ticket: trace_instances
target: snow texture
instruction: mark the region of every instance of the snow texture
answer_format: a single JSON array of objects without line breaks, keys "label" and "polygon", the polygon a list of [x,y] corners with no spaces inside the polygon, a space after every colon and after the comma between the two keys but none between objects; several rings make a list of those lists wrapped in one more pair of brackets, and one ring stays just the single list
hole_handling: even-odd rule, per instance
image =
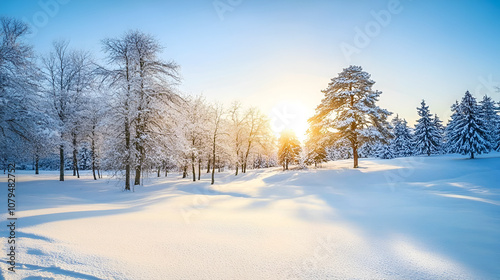
[{"label": "snow texture", "polygon": [[[121,192],[121,184],[113,179],[93,181],[90,174],[84,174],[80,180],[68,176],[66,182],[57,182],[57,172],[45,172],[38,176],[21,172],[18,176],[17,196],[18,206],[17,274],[8,273],[5,261],[0,262],[2,274],[0,278],[11,279],[324,279],[496,279],[500,276],[500,191],[496,182],[499,174],[500,154],[494,152],[471,161],[457,155],[411,157],[388,160],[362,159],[360,169],[350,169],[351,160],[329,162],[320,169],[282,171],[278,168],[250,171],[237,177],[230,171],[221,175],[221,183],[210,186],[209,174],[203,174],[202,180],[195,183],[175,177],[146,179],[144,187],[136,187],[135,193]],[[0,232],[2,251],[6,250],[6,226],[2,224]],[[2,199],[0,207],[6,209],[6,199]]]}]

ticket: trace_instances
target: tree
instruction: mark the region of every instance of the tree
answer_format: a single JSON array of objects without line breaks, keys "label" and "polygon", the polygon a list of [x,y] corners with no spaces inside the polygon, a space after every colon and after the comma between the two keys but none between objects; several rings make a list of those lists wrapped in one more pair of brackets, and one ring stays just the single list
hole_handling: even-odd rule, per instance
[{"label": "tree", "polygon": [[31,46],[25,43],[23,39],[29,32],[28,26],[23,22],[13,18],[5,17],[0,17],[0,146],[3,161],[20,156],[18,153],[23,153],[25,149],[17,149],[18,145],[23,145],[32,140],[31,136],[37,128],[35,124],[37,119],[43,118],[43,114],[39,114],[38,105],[40,100],[36,94],[38,90],[38,83],[39,79],[38,70],[35,64],[35,56]]},{"label": "tree", "polygon": [[43,70],[43,75],[45,83],[44,90],[46,100],[51,108],[51,117],[57,121],[57,127],[60,137],[59,147],[60,165],[60,181],[64,181],[64,149],[67,141],[71,142],[73,149],[73,164],[74,176],[77,170],[77,147],[78,137],[81,130],[80,126],[83,122],[81,118],[83,109],[86,103],[85,98],[92,76],[90,54],[82,51],[72,51],[68,50],[69,43],[65,41],[57,41],[53,43],[53,50],[46,56],[42,58]]},{"label": "tree", "polygon": [[418,114],[420,117],[417,121],[415,128],[414,137],[414,142],[415,150],[417,154],[427,154],[428,156],[439,151],[441,144],[442,136],[437,126],[437,124],[434,119],[433,119],[428,107],[423,99],[420,108],[417,108]]},{"label": "tree", "polygon": [[372,90],[372,86],[376,83],[370,79],[370,74],[364,72],[360,66],[350,66],[342,71],[337,77],[333,78],[326,89],[322,91],[325,96],[316,109],[316,114],[311,119],[323,129],[336,131],[339,135],[339,139],[347,139],[350,144],[354,161],[353,167],[358,168],[358,148],[366,142],[379,140],[384,141],[392,137],[388,127],[387,118],[391,113],[384,109],[382,109],[376,105],[381,92]]},{"label": "tree", "polygon": [[265,117],[258,109],[253,107],[248,109],[246,113],[245,132],[246,130],[246,146],[244,151],[244,155],[242,165],[242,172],[246,173],[247,168],[247,164],[250,153],[253,147],[257,144],[263,144],[259,141],[269,134],[270,134],[269,121]]},{"label": "tree", "polygon": [[475,98],[467,91],[458,106],[452,106],[453,113],[452,118],[447,128],[447,138],[450,144],[451,151],[462,154],[470,154],[470,158],[473,159],[475,155],[488,152],[490,148],[489,136],[484,119],[482,119],[481,110],[477,103]]},{"label": "tree", "polygon": [[200,177],[201,163],[201,158],[206,149],[205,148],[210,140],[209,131],[207,125],[209,121],[208,110],[206,103],[202,96],[200,96],[193,98],[188,98],[182,107],[183,109],[183,126],[184,136],[186,140],[186,146],[184,152],[190,159],[193,181],[196,181],[196,170],[195,165],[198,164],[198,174]]},{"label": "tree", "polygon": [[295,134],[292,130],[285,130],[281,132],[280,137],[278,141],[278,155],[279,163],[283,166],[283,170],[288,170],[290,163],[295,163],[299,158],[301,151],[300,141],[297,138]]},{"label": "tree", "polygon": [[328,133],[321,130],[323,128],[315,122],[317,120],[312,118],[308,120],[310,126],[306,132],[307,136],[307,141],[306,139],[305,145],[307,153],[306,158],[307,156],[306,164],[314,164],[316,168],[317,165],[323,162],[327,162],[327,153],[326,149],[330,143],[326,142],[327,137],[323,134]]},{"label": "tree", "polygon": [[487,139],[490,143],[489,145],[490,149],[494,149],[498,147],[500,143],[499,142],[500,136],[499,138],[499,133],[498,129],[500,122],[500,117],[497,113],[498,109],[495,103],[489,96],[485,95],[480,102],[480,111],[481,117],[484,121],[484,124],[487,131]]},{"label": "tree", "polygon": [[223,130],[222,131],[223,125],[224,119],[223,119],[225,112],[223,106],[220,104],[214,104],[210,109],[210,132],[212,148],[212,153],[211,157],[212,161],[212,165],[211,184],[213,185],[215,181],[215,173],[217,154],[217,147],[221,140],[221,136],[225,134]]},{"label": "tree", "polygon": [[243,157],[244,159],[243,151],[243,147],[245,139],[244,130],[245,132],[246,115],[242,115],[241,110],[241,104],[238,102],[234,102],[229,109],[228,113],[230,118],[230,127],[229,131],[230,135],[233,154],[235,167],[235,176],[237,176],[239,171],[239,167],[243,165]]},{"label": "tree", "polygon": [[393,157],[406,157],[412,155],[413,148],[412,147],[412,139],[411,132],[409,128],[405,119],[401,119],[397,116],[392,120],[393,132],[394,137],[390,144],[391,153]]},{"label": "tree", "polygon": [[115,143],[124,153],[120,160],[125,169],[125,190],[130,190],[130,170],[133,164],[135,171],[134,185],[140,185],[141,173],[148,163],[151,165],[158,164],[157,149],[155,148],[164,128],[164,116],[168,114],[168,108],[179,99],[173,87],[179,80],[178,73],[178,65],[173,62],[165,62],[158,58],[161,47],[155,38],[150,35],[137,31],[130,31],[120,38],[103,40],[104,50],[107,55],[109,65],[113,66],[113,69],[101,69],[105,78],[116,91],[114,100],[113,111],[114,119],[124,124],[122,132],[117,132],[117,136],[122,134],[123,140]]}]

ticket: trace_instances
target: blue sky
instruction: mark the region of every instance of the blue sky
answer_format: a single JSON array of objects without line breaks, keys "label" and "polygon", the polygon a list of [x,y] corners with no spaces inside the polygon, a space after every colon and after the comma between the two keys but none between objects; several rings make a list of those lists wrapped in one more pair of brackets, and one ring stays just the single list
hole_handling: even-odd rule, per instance
[{"label": "blue sky", "polygon": [[[250,0],[141,1],[53,0],[29,1],[1,0],[0,14],[25,19],[36,29],[30,41],[37,52],[46,53],[55,39],[69,39],[73,48],[91,50],[98,59],[102,56],[100,42],[103,38],[119,36],[131,28],[154,34],[165,48],[162,56],[181,65],[183,81],[180,89],[189,94],[205,94],[209,100],[231,101],[239,100],[248,106],[258,106],[280,125],[279,112],[297,117],[292,121],[304,131],[306,117],[312,115],[330,79],[350,64],[361,65],[377,83],[373,88],[383,91],[379,104],[413,123],[417,118],[416,109],[422,99],[426,100],[432,112],[446,120],[450,115],[449,106],[469,89],[477,98],[487,93],[500,102],[500,92],[494,91],[494,86],[500,86],[500,1],[426,1],[422,0],[342,1],[272,1]],[[357,48],[357,52],[347,57],[341,49],[347,45]],[[218,11],[214,3],[229,9]],[[391,15],[377,21],[377,15]],[[355,40],[366,35],[368,40]]]}]

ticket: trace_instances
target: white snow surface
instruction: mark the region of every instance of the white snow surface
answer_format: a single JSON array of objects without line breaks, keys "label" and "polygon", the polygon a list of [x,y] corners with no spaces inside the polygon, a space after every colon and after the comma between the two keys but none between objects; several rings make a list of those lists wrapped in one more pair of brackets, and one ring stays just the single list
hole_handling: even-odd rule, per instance
[{"label": "white snow surface", "polygon": [[[235,177],[231,172],[217,173],[216,185],[210,186],[209,175],[204,173],[201,181],[195,183],[176,174],[167,178],[156,178],[152,175],[132,192],[121,192],[121,182],[113,178],[94,181],[87,172],[80,180],[68,175],[65,182],[59,182],[57,172],[43,172],[36,176],[26,171],[17,172],[17,269],[15,274],[7,271],[6,259],[8,234],[5,214],[1,216],[0,242],[2,246],[1,278],[10,279],[500,279],[500,153],[492,153],[470,160],[458,155],[401,158],[388,160],[361,159],[359,169],[351,169],[352,160],[330,162],[317,169],[282,171],[278,168],[253,170]],[[6,213],[7,190],[6,175],[1,175],[1,212]]]}]

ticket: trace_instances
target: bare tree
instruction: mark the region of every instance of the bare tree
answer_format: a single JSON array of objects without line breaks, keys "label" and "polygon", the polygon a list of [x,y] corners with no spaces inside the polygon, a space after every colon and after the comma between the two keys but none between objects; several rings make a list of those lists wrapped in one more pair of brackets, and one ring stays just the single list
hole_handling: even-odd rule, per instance
[{"label": "bare tree", "polygon": [[58,121],[58,128],[60,135],[59,151],[60,157],[60,181],[64,181],[64,144],[66,140],[70,139],[73,149],[73,175],[77,175],[77,151],[78,137],[82,115],[81,113],[85,103],[85,95],[88,88],[92,73],[91,66],[90,54],[86,52],[68,50],[68,41],[57,41],[53,43],[53,51],[46,56],[42,58],[43,72],[45,83],[44,91],[46,95],[46,98],[52,108],[53,117]]},{"label": "bare tree", "polygon": [[36,119],[41,117],[35,109],[39,100],[36,95],[38,82],[38,72],[35,63],[35,57],[31,47],[23,41],[23,37],[29,33],[28,25],[14,18],[2,17],[0,19],[0,148],[3,159],[6,160],[12,156],[13,146],[16,142],[31,142],[34,129],[34,124]]},{"label": "bare tree", "polygon": [[125,166],[125,189],[130,191],[130,167],[134,164],[135,174],[134,185],[140,184],[141,174],[148,158],[147,151],[154,151],[151,147],[160,132],[162,116],[168,106],[179,98],[172,87],[179,82],[178,67],[174,62],[164,62],[157,57],[161,49],[158,42],[150,35],[137,31],[130,31],[120,38],[103,40],[104,50],[108,56],[108,62],[116,67],[111,70],[103,70],[104,75],[117,90],[115,110],[115,115],[123,120],[124,126],[125,150],[126,156],[122,159]]},{"label": "bare tree", "polygon": [[211,184],[214,184],[215,180],[216,157],[216,153],[217,153],[216,149],[221,137],[224,133],[222,129],[223,118],[224,114],[224,107],[220,104],[214,104],[211,109],[211,127],[212,149],[212,155],[211,157],[212,161],[212,165]]}]

